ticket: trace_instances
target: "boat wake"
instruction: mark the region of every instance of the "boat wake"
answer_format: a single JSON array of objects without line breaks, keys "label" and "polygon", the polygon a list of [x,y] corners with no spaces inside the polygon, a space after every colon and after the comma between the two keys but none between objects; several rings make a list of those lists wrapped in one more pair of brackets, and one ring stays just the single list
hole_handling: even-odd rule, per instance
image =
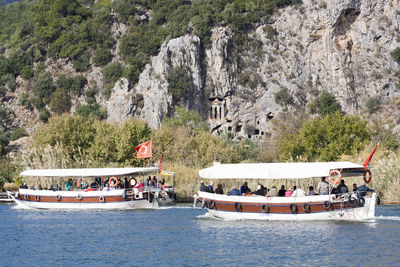
[{"label": "boat wake", "polygon": [[24,206],[18,205],[13,206],[11,209],[16,210],[34,210],[32,208]]},{"label": "boat wake", "polygon": [[400,216],[384,216],[380,215],[382,216],[378,216],[373,219],[380,220],[389,220],[396,221],[400,221]]},{"label": "boat wake", "polygon": [[174,205],[172,206],[168,206],[160,207],[157,209],[193,209],[192,205]]}]

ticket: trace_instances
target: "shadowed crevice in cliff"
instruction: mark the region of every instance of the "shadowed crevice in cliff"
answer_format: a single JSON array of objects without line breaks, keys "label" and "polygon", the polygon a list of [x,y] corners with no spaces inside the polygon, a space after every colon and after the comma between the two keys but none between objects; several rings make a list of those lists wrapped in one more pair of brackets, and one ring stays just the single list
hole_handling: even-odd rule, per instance
[{"label": "shadowed crevice in cliff", "polygon": [[340,35],[344,35],[350,30],[351,26],[355,21],[358,17],[360,13],[360,10],[352,8],[350,8],[342,11],[340,15],[335,23],[333,27],[333,35],[336,36]]}]

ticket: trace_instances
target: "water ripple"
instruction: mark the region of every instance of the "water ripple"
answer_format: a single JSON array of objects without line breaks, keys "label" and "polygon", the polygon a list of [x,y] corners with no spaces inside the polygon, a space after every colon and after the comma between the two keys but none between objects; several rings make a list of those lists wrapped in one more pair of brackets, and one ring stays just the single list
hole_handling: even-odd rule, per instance
[{"label": "water ripple", "polygon": [[192,209],[189,205],[156,210],[118,211],[45,211],[13,209],[13,205],[0,205],[2,247],[0,254],[2,265],[89,266],[108,266],[112,265],[133,266],[223,266],[263,266],[272,264],[281,266],[340,265],[397,265],[399,256],[400,232],[400,206],[378,207],[376,219],[359,222],[330,222],[324,221],[300,222],[232,221],[210,218],[203,209]]}]

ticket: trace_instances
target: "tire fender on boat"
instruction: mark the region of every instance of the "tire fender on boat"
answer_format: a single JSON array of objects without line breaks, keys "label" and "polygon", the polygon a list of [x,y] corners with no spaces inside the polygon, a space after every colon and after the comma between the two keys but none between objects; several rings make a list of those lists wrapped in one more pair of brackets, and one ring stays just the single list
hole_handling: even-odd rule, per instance
[{"label": "tire fender on boat", "polygon": [[[365,170],[363,175],[363,179],[367,184],[370,183],[371,179],[372,179],[372,175],[370,170]],[[367,178],[368,175],[368,180]]]},{"label": "tire fender on boat", "polygon": [[328,210],[332,207],[332,203],[329,201],[325,201],[323,204],[323,208],[327,210]]},{"label": "tire fender on boat", "polygon": [[215,203],[212,199],[209,204],[209,208],[212,209],[216,208],[215,207]]},{"label": "tire fender on boat", "polygon": [[309,203],[304,203],[302,207],[303,211],[306,213],[310,213],[311,211],[311,207]]},{"label": "tire fender on boat", "polygon": [[25,200],[28,200],[29,199],[29,195],[25,194],[24,197]]},{"label": "tire fender on boat", "polygon": [[77,197],[78,200],[82,200],[83,198],[82,194],[78,194]]},{"label": "tire fender on boat", "polygon": [[237,202],[235,204],[235,209],[237,212],[241,212],[242,210],[242,208],[241,203]]},{"label": "tire fender on boat", "polygon": [[362,207],[364,207],[365,203],[365,198],[364,197],[360,197],[358,200],[358,204]]},{"label": "tire fender on boat", "polygon": [[296,204],[294,203],[293,202],[290,206],[290,210],[292,214],[297,214],[298,213],[298,209]]},{"label": "tire fender on boat", "polygon": [[61,195],[57,195],[56,198],[57,201],[61,201],[62,198]]},{"label": "tire fender on boat", "polygon": [[99,196],[99,202],[102,203],[105,201],[105,197],[103,196]]},{"label": "tire fender on boat", "polygon": [[357,199],[354,197],[350,197],[348,201],[349,206],[351,207],[355,207],[357,203]]},{"label": "tire fender on boat", "polygon": [[270,208],[268,204],[266,203],[261,206],[261,211],[264,213],[270,213]]}]

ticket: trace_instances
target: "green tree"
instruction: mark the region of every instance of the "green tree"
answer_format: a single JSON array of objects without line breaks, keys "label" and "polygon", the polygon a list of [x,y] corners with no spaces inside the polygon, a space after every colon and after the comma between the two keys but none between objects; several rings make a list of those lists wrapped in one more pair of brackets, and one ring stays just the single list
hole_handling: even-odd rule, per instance
[{"label": "green tree", "polygon": [[284,107],[287,107],[288,105],[292,105],[294,104],[294,100],[292,96],[290,94],[288,89],[284,87],[281,87],[280,90],[275,93],[274,94],[274,98],[276,103]]},{"label": "green tree", "polygon": [[92,122],[80,116],[72,116],[68,114],[63,114],[63,115],[50,118],[48,124],[42,124],[37,128],[33,134],[33,140],[36,147],[43,147],[47,145],[54,147],[57,145],[61,147],[71,160],[75,160],[78,158],[84,158],[93,143],[95,132],[95,130],[92,125]]},{"label": "green tree", "polygon": [[17,176],[17,170],[16,166],[13,162],[9,160],[9,158],[2,157],[0,160],[0,189],[3,189],[4,184],[7,182],[13,182],[15,177]]},{"label": "green tree", "polygon": [[310,104],[309,107],[312,113],[317,113],[321,115],[321,116],[325,116],[329,114],[334,113],[337,111],[341,111],[341,107],[334,96],[326,91],[322,91],[321,95]]},{"label": "green tree", "polygon": [[103,66],[107,64],[111,61],[113,56],[110,50],[105,48],[100,48],[94,52],[93,61],[96,67],[97,66]]},{"label": "green tree", "polygon": [[366,126],[366,122],[361,120],[358,116],[343,115],[338,111],[320,119],[316,119],[304,124],[298,133],[286,135],[281,142],[282,153],[281,154],[282,159],[289,160],[313,161],[318,159],[324,161],[335,161],[343,154],[352,155],[360,151],[370,139],[370,135]]},{"label": "green tree", "polygon": [[125,121],[119,129],[116,135],[116,157],[115,161],[123,165],[139,166],[143,164],[143,160],[137,159],[136,154],[134,149],[137,145],[150,139],[152,133],[151,129],[146,122],[132,119]]},{"label": "green tree", "polygon": [[103,68],[102,72],[105,83],[110,84],[114,84],[118,79],[122,77],[123,71],[123,67],[121,63],[117,62],[113,62]]},{"label": "green tree", "polygon": [[188,70],[184,67],[176,67],[168,74],[167,78],[168,84],[169,82],[168,88],[172,95],[172,101],[173,105],[179,104],[183,104],[187,99],[188,97],[188,93],[191,92],[194,86],[191,76]]},{"label": "green tree", "polygon": [[391,54],[392,58],[397,62],[400,63],[400,47],[398,47],[392,51]]},{"label": "green tree", "polygon": [[71,102],[70,97],[68,93],[65,89],[58,88],[54,93],[52,93],[50,104],[50,107],[51,111],[57,114],[63,114],[61,113],[69,112],[71,107]]},{"label": "green tree", "polygon": [[99,104],[97,103],[93,103],[95,104],[89,104],[80,106],[76,111],[76,115],[77,115],[81,116],[85,118],[101,120],[106,118],[107,116],[107,112],[105,108],[101,108]]},{"label": "green tree", "polygon": [[48,73],[44,72],[40,73],[37,79],[33,89],[34,94],[42,103],[47,104],[50,102],[50,98],[51,94],[55,91],[56,87],[54,85],[50,75]]},{"label": "green tree", "polygon": [[381,105],[380,99],[377,97],[372,97],[368,98],[365,104],[367,110],[370,114],[374,113],[380,109]]}]

